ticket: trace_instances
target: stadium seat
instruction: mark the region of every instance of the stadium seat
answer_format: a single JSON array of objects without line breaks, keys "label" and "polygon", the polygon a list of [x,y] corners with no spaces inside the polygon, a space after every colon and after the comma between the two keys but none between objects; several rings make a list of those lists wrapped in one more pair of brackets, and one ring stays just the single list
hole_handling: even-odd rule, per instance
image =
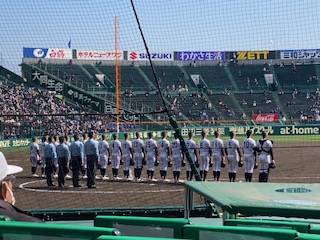
[{"label": "stadium seat", "polygon": [[135,236],[163,237],[180,238],[182,237],[182,228],[190,222],[186,219],[178,218],[156,218],[148,217],[114,216],[97,216],[94,222],[94,226],[101,227],[115,228],[119,229],[122,235]]},{"label": "stadium seat", "polygon": [[0,239],[16,239],[14,240],[23,239],[46,239],[49,237],[56,239],[94,239],[102,235],[118,235],[120,234],[117,230],[110,228],[90,227],[73,225],[61,224],[56,224],[36,223],[26,222],[4,221],[0,221]]}]

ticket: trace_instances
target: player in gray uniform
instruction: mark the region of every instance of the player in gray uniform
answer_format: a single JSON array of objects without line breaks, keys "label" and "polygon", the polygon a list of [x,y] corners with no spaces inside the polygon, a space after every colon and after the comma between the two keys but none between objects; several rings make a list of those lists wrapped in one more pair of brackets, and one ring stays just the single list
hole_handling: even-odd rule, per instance
[{"label": "player in gray uniform", "polygon": [[124,177],[127,179],[129,179],[130,171],[130,166],[132,166],[134,165],[132,157],[133,156],[132,145],[131,141],[128,139],[129,137],[128,133],[124,133],[124,136],[125,140],[123,141],[121,145],[122,147],[122,155],[123,169]]},{"label": "player in gray uniform", "polygon": [[[191,158],[193,162],[197,165],[198,165],[198,158],[197,149],[197,145],[193,139],[193,134],[191,131],[187,133],[189,138],[186,142],[187,147]],[[188,182],[189,181],[191,181],[193,177],[193,171],[192,173],[190,165],[191,164],[187,163],[187,169],[186,174]]]},{"label": "player in gray uniform", "polygon": [[134,170],[135,179],[139,181],[141,180],[141,174],[143,166],[143,161],[145,161],[145,154],[144,143],[140,138],[140,134],[138,131],[136,134],[136,138],[132,143],[133,152]]},{"label": "player in gray uniform", "polygon": [[105,135],[102,135],[101,137],[101,141],[100,141],[98,146],[99,152],[99,163],[98,163],[100,167],[100,171],[102,180],[106,180],[108,179],[106,175],[106,171],[108,163],[110,160],[110,151],[108,142],[105,139]]},{"label": "player in gray uniform", "polygon": [[41,166],[41,177],[43,178],[47,177],[45,175],[45,165],[44,150],[47,143],[47,139],[44,135],[41,140],[41,144],[40,142],[39,147],[40,158]]},{"label": "player in gray uniform", "polygon": [[235,139],[235,133],[234,131],[230,131],[230,139],[227,140],[225,147],[225,151],[228,161],[228,169],[229,181],[231,182],[235,182],[236,176],[237,171],[239,166],[243,166],[239,163],[242,163],[241,159],[241,155],[240,148],[238,140]]},{"label": "player in gray uniform", "polygon": [[[83,162],[81,168],[82,177],[83,179],[87,179],[87,158],[85,154],[84,155]],[[82,143],[85,144],[88,139],[87,136],[87,134],[83,133],[82,136]]]},{"label": "player in gray uniform", "polygon": [[[70,144],[69,138],[66,134],[64,137],[64,142],[70,149],[71,142]],[[69,167],[65,170],[67,170],[65,177],[67,179],[71,179],[73,178],[69,175],[70,169],[69,171]]]},{"label": "player in gray uniform", "polygon": [[156,164],[157,166],[157,156],[158,152],[157,149],[157,145],[156,141],[152,138],[153,136],[152,132],[148,132],[148,140],[146,140],[145,144],[146,156],[147,172],[147,176],[149,180],[153,180],[155,165]]},{"label": "player in gray uniform", "polygon": [[38,175],[36,173],[37,167],[40,162],[40,150],[39,146],[35,137],[33,137],[32,140],[32,142],[29,147],[30,154],[31,168],[32,176],[34,177],[38,177]]},{"label": "player in gray uniform", "polygon": [[268,135],[264,130],[262,133],[262,139],[260,139],[257,145],[257,149],[259,153],[260,151],[259,160],[260,171],[259,176],[259,182],[268,182],[269,172],[270,172],[270,168],[275,168],[275,164],[273,152],[273,145],[272,141],[268,139]]},{"label": "player in gray uniform", "polygon": [[59,168],[58,175],[58,184],[60,188],[64,187],[65,182],[65,178],[67,171],[68,173],[68,168],[69,162],[71,157],[68,145],[64,143],[64,137],[62,136],[60,137],[59,138],[59,142],[60,144],[56,147],[56,151],[57,155]]},{"label": "player in gray uniform", "polygon": [[117,133],[112,135],[113,139],[113,140],[110,145],[111,149],[111,161],[113,178],[115,179],[119,179],[118,174],[118,172],[120,165],[121,158],[122,154],[121,143],[118,139]]},{"label": "player in gray uniform", "polygon": [[210,142],[207,138],[207,131],[203,130],[202,129],[201,136],[202,134],[202,138],[199,145],[200,149],[200,160],[199,164],[200,172],[200,176],[204,182],[206,180],[207,172],[209,171],[210,161],[212,154],[211,145],[210,147]]},{"label": "player in gray uniform", "polygon": [[255,148],[256,150],[256,144],[255,140],[251,138],[252,134],[252,130],[248,129],[246,133],[247,138],[244,140],[243,144],[244,162],[244,166],[245,178],[246,182],[251,182],[252,180],[253,169],[256,168],[256,153]]},{"label": "player in gray uniform", "polygon": [[214,138],[211,143],[211,144],[213,159],[213,171],[214,181],[220,181],[221,167],[224,167],[224,146],[223,142],[220,138],[220,135],[218,131],[214,131],[215,140]]},{"label": "player in gray uniform", "polygon": [[167,132],[161,132],[161,138],[158,143],[158,152],[159,150],[158,157],[159,161],[158,159],[160,169],[160,173],[161,179],[165,181],[166,180],[168,165],[169,160],[170,156],[170,142],[166,139],[167,135]]},{"label": "player in gray uniform", "polygon": [[183,158],[182,151],[181,153],[180,139],[179,141],[178,136],[175,132],[174,134],[174,139],[171,144],[171,154],[173,163],[172,168],[173,166],[173,172],[174,182],[179,182],[180,175]]},{"label": "player in gray uniform", "polygon": [[48,138],[48,143],[45,147],[44,151],[45,165],[45,170],[47,182],[48,187],[50,187],[54,186],[52,180],[52,173],[53,175],[55,168],[56,170],[58,165],[57,160],[56,147],[52,140],[52,138],[50,135]]}]

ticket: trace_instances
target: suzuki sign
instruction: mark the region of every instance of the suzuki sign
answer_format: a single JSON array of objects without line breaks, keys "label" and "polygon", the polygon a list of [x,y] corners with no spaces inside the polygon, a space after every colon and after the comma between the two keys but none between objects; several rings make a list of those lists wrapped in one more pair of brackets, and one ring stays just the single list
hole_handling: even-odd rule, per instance
[{"label": "suzuki sign", "polygon": [[[150,53],[151,60],[160,61],[173,61],[174,59],[174,53],[172,52],[154,52]],[[131,61],[147,61],[148,59],[148,55],[146,52],[134,51],[129,51],[128,54],[128,60]]]}]

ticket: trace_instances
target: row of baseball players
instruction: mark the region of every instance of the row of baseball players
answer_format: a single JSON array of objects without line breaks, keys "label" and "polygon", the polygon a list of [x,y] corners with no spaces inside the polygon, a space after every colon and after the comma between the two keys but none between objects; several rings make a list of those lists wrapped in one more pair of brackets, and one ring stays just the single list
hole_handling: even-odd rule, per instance
[{"label": "row of baseball players", "polygon": [[[113,135],[113,139],[109,144],[103,135],[100,142],[94,140],[95,137],[93,133],[89,133],[89,140],[93,142],[87,148],[87,152],[84,144],[87,142],[86,136],[80,141],[77,135],[73,136],[75,141],[71,144],[67,142],[67,138],[61,137],[59,139],[60,144],[54,143],[52,138],[43,138],[39,146],[34,138],[30,148],[30,157],[32,165],[32,171],[34,175],[37,165],[42,162],[44,168],[47,164],[51,169],[46,172],[47,177],[53,173],[59,168],[60,176],[58,180],[60,186],[64,184],[62,179],[68,172],[68,165],[73,173],[73,183],[76,188],[79,184],[79,172],[84,169],[87,169],[87,174],[90,182],[87,187],[95,185],[94,180],[92,183],[92,178],[95,178],[95,168],[99,167],[102,179],[107,179],[106,170],[108,164],[112,164],[112,173],[114,178],[118,178],[118,172],[121,164],[123,164],[123,170],[125,178],[129,178],[129,174],[130,166],[134,166],[134,175],[137,180],[141,179],[143,165],[147,165],[147,173],[148,179],[153,179],[155,167],[159,165],[161,178],[165,180],[167,174],[168,166],[172,166],[174,179],[175,181],[179,181],[181,169],[185,163],[185,156],[181,150],[181,145],[177,135],[171,143],[167,140],[167,133],[162,131],[161,138],[157,143],[153,138],[152,133],[148,133],[148,139],[144,142],[140,137],[140,133],[136,133],[136,139],[131,142],[128,138],[128,134],[125,134],[125,140],[121,142],[117,139],[117,135]],[[252,177],[253,169],[257,167],[257,151],[259,154],[260,170],[259,181],[267,181],[270,168],[274,167],[274,163],[272,147],[272,142],[267,139],[267,134],[263,131],[262,138],[257,144],[251,137],[252,133],[249,129],[246,138],[243,142],[243,155],[240,149],[239,141],[235,139],[235,133],[230,131],[230,139],[224,144],[217,131],[214,132],[215,138],[210,142],[207,138],[207,132],[202,130],[202,138],[198,146],[195,142],[190,131],[189,138],[186,143],[191,159],[200,171],[201,179],[206,180],[210,165],[213,169],[214,180],[219,181],[221,170],[225,165],[225,158],[228,162],[229,181],[235,181],[238,168],[244,164],[245,176],[246,181],[251,181]],[[192,180],[193,176],[189,163],[186,167],[187,173],[187,180]],[[55,154],[49,151],[45,151],[45,147],[49,144],[55,146]],[[88,171],[88,160],[94,164]],[[50,178],[48,185],[52,185]]]}]

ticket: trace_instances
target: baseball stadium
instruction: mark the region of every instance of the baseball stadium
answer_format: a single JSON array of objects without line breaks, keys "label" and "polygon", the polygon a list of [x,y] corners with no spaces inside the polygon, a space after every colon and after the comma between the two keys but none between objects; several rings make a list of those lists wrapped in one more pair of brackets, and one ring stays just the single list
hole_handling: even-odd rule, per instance
[{"label": "baseball stadium", "polygon": [[320,240],[320,88],[320,0],[160,0],[54,0],[2,1],[0,16],[0,239],[91,239],[122,239],[269,240]]}]

